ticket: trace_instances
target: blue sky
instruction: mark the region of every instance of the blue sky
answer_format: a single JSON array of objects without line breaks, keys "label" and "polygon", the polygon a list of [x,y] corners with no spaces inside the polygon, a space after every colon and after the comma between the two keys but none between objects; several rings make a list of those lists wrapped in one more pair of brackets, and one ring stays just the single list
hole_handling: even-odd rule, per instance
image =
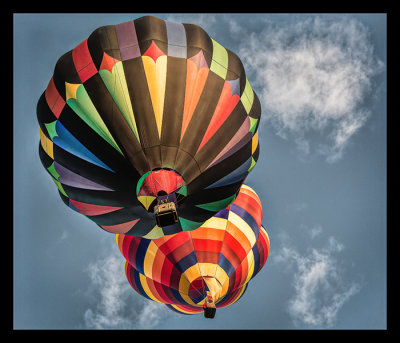
[{"label": "blue sky", "polygon": [[387,135],[386,14],[152,14],[166,20],[199,24],[218,42],[238,54],[242,60],[249,80],[261,100],[262,114],[259,135],[261,149],[258,163],[245,182],[259,194],[263,207],[263,224],[270,236],[271,250],[266,265],[251,282],[244,296],[232,306],[219,310],[214,320],[207,320],[202,315],[186,316],[172,312],[163,305],[144,299],[131,289],[123,270],[124,260],[118,249],[113,235],[101,230],[93,223],[65,206],[40,162],[38,154],[39,130],[36,118],[36,103],[49,82],[58,58],[84,40],[96,27],[133,20],[145,14],[14,14],[14,302],[14,329],[285,329],[387,329],[387,246],[386,187]]}]

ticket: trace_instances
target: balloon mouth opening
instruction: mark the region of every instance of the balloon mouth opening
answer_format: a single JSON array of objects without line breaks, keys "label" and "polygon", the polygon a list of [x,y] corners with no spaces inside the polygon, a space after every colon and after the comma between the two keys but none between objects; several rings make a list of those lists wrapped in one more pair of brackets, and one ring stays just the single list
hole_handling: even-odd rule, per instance
[{"label": "balloon mouth opening", "polygon": [[224,295],[223,291],[223,287],[220,281],[215,276],[209,275],[202,275],[191,281],[188,290],[188,295],[196,305],[197,304],[202,307],[204,314],[205,318],[214,318],[218,302]]},{"label": "balloon mouth opening", "polygon": [[158,214],[160,214],[160,223],[165,222],[164,217],[168,220],[165,221],[176,223],[178,219],[177,210],[179,206],[185,199],[187,195],[187,187],[183,177],[173,169],[163,168],[161,169],[155,169],[144,174],[139,180],[137,184],[136,191],[137,198],[146,210],[155,214],[157,219]]}]

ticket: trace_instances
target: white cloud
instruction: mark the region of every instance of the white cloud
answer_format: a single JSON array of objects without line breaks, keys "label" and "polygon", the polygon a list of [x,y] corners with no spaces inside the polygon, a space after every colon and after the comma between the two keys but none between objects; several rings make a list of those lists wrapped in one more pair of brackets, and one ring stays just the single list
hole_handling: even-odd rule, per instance
[{"label": "white cloud", "polygon": [[[90,284],[87,292],[91,306],[84,312],[84,323],[87,328],[96,329],[148,329],[156,326],[172,312],[163,304],[152,301],[140,296],[131,287],[125,275],[124,268],[124,258],[115,247],[107,249],[110,253],[107,257],[101,258],[89,265],[88,270],[90,280]],[[111,239],[115,245],[115,240]]]},{"label": "white cloud", "polygon": [[69,234],[68,231],[64,230],[61,235],[60,240],[62,241],[68,238]]},{"label": "white cloud", "polygon": [[320,226],[313,226],[310,230],[310,235],[312,239],[316,237],[321,234],[322,230],[322,227]]},{"label": "white cloud", "polygon": [[308,206],[308,204],[304,202],[297,202],[288,205],[288,209],[289,211],[293,211],[300,212],[305,210]]},{"label": "white cloud", "polygon": [[[309,154],[311,145],[318,153],[324,154],[328,162],[338,161],[350,139],[365,123],[370,113],[362,105],[372,88],[372,77],[383,70],[383,63],[375,58],[373,49],[367,28],[359,21],[346,17],[341,20],[330,20],[314,17],[294,22],[266,23],[263,31],[259,34],[252,33],[242,42],[239,54],[252,81],[253,87],[259,89],[258,93],[262,104],[262,118],[273,126],[280,136],[293,139],[302,153]],[[317,147],[311,136],[316,133],[322,136],[323,144]]]},{"label": "white cloud", "polygon": [[342,251],[344,246],[331,236],[328,241],[328,247],[318,250],[313,248],[306,256],[302,256],[297,250],[285,245],[274,258],[275,263],[284,264],[291,273],[293,272],[293,283],[294,293],[287,303],[287,310],[296,325],[306,325],[312,327],[328,328],[334,326],[339,312],[343,305],[354,295],[360,290],[359,284],[352,282],[348,283],[344,282],[343,272],[339,267],[338,263],[334,255]]}]

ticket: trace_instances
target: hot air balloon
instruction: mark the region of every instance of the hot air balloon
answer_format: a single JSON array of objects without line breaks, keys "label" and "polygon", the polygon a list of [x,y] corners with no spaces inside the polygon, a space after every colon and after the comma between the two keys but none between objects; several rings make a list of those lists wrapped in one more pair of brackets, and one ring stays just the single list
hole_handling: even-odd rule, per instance
[{"label": "hot air balloon", "polygon": [[231,305],[243,296],[250,280],[259,272],[266,262],[269,251],[269,238],[262,224],[262,209],[260,200],[254,190],[243,184],[234,202],[211,218],[206,221],[201,227],[191,231],[185,231],[151,240],[141,237],[136,237],[120,234],[116,235],[117,244],[122,254],[125,258],[125,270],[126,276],[133,289],[141,295],[149,299],[166,304],[172,310],[185,314],[196,314],[204,311],[206,316],[212,318],[215,314],[215,309]]},{"label": "hot air balloon", "polygon": [[100,27],[73,49],[62,56],[56,64],[53,75],[37,106],[37,116],[40,127],[39,154],[43,165],[56,185],[63,202],[72,209],[86,216],[103,229],[112,233],[154,238],[198,228],[209,218],[232,203],[246,177],[255,165],[259,155],[258,128],[261,111],[260,103],[247,78],[242,64],[238,56],[215,41],[200,26],[167,21],[151,16],[146,16],[125,23]]}]

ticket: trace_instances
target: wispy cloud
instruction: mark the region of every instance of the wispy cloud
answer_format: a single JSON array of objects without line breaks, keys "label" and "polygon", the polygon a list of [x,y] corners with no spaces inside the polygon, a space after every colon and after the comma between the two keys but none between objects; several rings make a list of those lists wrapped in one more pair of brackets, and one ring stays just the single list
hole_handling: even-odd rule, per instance
[{"label": "wispy cloud", "polygon": [[146,299],[137,294],[131,287],[125,276],[124,267],[124,258],[114,246],[108,249],[110,254],[89,265],[87,270],[90,278],[90,284],[87,291],[89,303],[92,305],[84,312],[84,323],[86,328],[95,329],[149,329],[155,327],[164,319],[169,315],[171,315],[171,311],[163,304]]},{"label": "wispy cloud", "polygon": [[290,272],[293,273],[293,285],[294,293],[287,303],[287,310],[296,325],[306,325],[313,327],[328,328],[334,326],[340,310],[347,301],[360,290],[360,285],[355,282],[345,282],[343,271],[340,267],[335,256],[344,249],[343,245],[332,237],[329,237],[327,246],[321,249],[312,249],[304,256],[294,248],[287,245],[283,246],[279,253],[274,256],[275,263],[283,263]]},{"label": "wispy cloud", "polygon": [[69,234],[68,231],[64,230],[61,235],[60,237],[60,241],[62,241],[68,238]]},{"label": "wispy cloud", "polygon": [[[383,62],[375,58],[367,27],[355,19],[345,17],[340,20],[329,20],[318,16],[300,20],[275,23],[266,21],[264,29],[258,34],[252,33],[243,40],[239,53],[252,80],[255,87],[259,90],[264,120],[271,124],[280,136],[293,139],[301,152],[308,154],[311,148],[325,156],[328,162],[334,162],[341,158],[350,138],[364,125],[370,113],[363,105],[372,88],[372,78],[384,69]],[[323,143],[317,145],[312,136],[318,135],[318,140],[322,139]],[[239,30],[234,25],[234,30]]]},{"label": "wispy cloud", "polygon": [[310,230],[309,234],[312,239],[316,237],[321,234],[322,230],[321,226],[313,226]]}]

